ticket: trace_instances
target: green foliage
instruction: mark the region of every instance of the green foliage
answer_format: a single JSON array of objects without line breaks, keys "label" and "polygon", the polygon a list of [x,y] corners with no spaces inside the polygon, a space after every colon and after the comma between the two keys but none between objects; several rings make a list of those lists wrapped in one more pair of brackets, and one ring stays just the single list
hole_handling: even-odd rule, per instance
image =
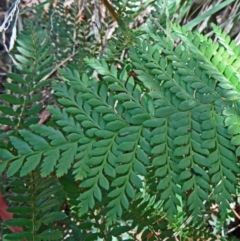
[{"label": "green foliage", "polygon": [[3,223],[4,226],[13,226],[22,227],[25,231],[18,233],[7,234],[3,236],[3,240],[19,240],[23,239],[30,240],[58,240],[62,235],[61,231],[54,227],[54,223],[67,217],[64,213],[60,212],[59,210],[61,203],[61,191],[60,187],[52,177],[44,178],[39,177],[38,170],[30,174],[27,178],[20,180],[19,178],[9,184],[12,186],[11,192],[16,194],[8,199],[17,204],[12,207],[8,208],[8,211],[14,214],[16,218],[8,220]]},{"label": "green foliage", "polygon": [[[57,64],[63,65],[70,56],[71,58],[71,63],[74,67],[79,69],[83,71],[85,66],[83,64],[80,60],[89,55],[93,55],[93,51],[91,44],[94,39],[93,33],[91,33],[90,23],[88,20],[87,22],[83,21],[79,15],[77,2],[73,2],[73,5],[70,10],[65,8],[63,0],[61,0],[55,5],[51,5],[47,16],[44,22],[46,25],[50,34],[54,48],[53,52],[55,56],[55,60]],[[84,14],[89,15],[91,14],[84,9]]]},{"label": "green foliage", "polygon": [[[8,209],[15,215],[14,219],[3,222],[5,226],[21,226],[24,230],[18,234],[5,234],[5,240],[63,240],[62,231],[73,230],[66,240],[114,240],[136,240],[137,236],[145,240],[173,240],[177,237],[215,240],[216,236],[210,233],[206,216],[210,214],[213,203],[218,205],[220,220],[225,220],[238,193],[239,166],[238,161],[240,154],[239,100],[240,94],[239,81],[239,53],[240,49],[234,41],[217,27],[213,26],[217,44],[205,36],[169,22],[179,5],[173,2],[159,21],[154,21],[162,10],[159,6],[160,1],[156,1],[152,19],[147,22],[146,26],[137,31],[122,28],[116,31],[104,50],[101,30],[98,37],[92,34],[87,20],[80,26],[75,18],[78,13],[75,7],[69,18],[62,17],[66,14],[63,1],[59,1],[57,6],[50,6],[48,19],[50,23],[45,22],[46,31],[30,23],[18,37],[15,58],[17,62],[17,73],[7,74],[13,82],[4,84],[9,93],[0,96],[6,105],[0,106],[1,116],[0,123],[10,126],[14,131],[2,134],[1,138],[5,141],[0,150],[0,173],[5,172],[10,181],[11,191],[16,194],[10,199],[18,204]],[[48,76],[58,69],[52,87],[58,104],[46,108],[51,115],[51,122],[43,125],[39,125],[37,115],[42,106],[36,104],[41,98],[38,92],[49,83]],[[117,15],[127,14],[124,24],[127,26],[143,9],[137,1],[113,2],[112,7],[117,8]],[[65,213],[61,212],[61,207],[66,204],[67,208]],[[90,15],[89,9],[85,8],[83,14]],[[54,39],[55,49],[51,48]],[[67,62],[70,56],[73,62]],[[159,24],[166,30],[159,29]],[[147,1],[145,7],[151,2]]]},{"label": "green foliage", "polygon": [[[53,56],[50,55],[51,51],[51,47],[50,40],[47,34],[47,32],[36,26],[30,23],[28,23],[25,30],[20,33],[16,45],[16,53],[14,56],[17,62],[16,66],[18,71],[17,73],[8,73],[9,82],[3,84],[8,93],[4,94],[0,94],[0,98],[3,102],[0,107],[0,124],[9,126],[11,129],[10,133],[15,130],[27,128],[32,124],[38,123],[38,114],[42,107],[40,103],[41,95],[40,90],[50,83],[50,79],[47,77],[53,68],[51,65],[53,61]],[[9,135],[3,131],[0,136],[1,146],[4,144],[4,138]]]}]

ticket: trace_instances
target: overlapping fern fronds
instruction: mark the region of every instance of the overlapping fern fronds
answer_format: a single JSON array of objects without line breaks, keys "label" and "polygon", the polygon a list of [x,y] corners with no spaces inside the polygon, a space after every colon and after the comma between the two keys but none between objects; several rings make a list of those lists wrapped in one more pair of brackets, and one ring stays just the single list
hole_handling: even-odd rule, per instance
[{"label": "overlapping fern fronds", "polygon": [[[27,130],[31,124],[36,124],[39,120],[38,114],[42,107],[40,90],[44,89],[50,82],[49,75],[53,69],[53,65],[54,58],[51,52],[51,46],[50,39],[46,31],[30,22],[25,25],[26,29],[19,34],[14,55],[17,64],[15,73],[8,73],[9,82],[3,84],[6,90],[6,94],[1,94],[2,105],[0,107],[0,123],[6,126],[5,130],[1,133],[1,146],[7,147],[10,152],[6,150],[0,151],[1,158],[14,154],[13,148],[16,147],[22,154],[28,152],[28,146],[18,138],[19,131],[23,129]],[[12,206],[8,211],[14,214],[14,219],[8,220],[3,223],[3,227],[12,226],[22,227],[23,232],[10,234],[6,230],[3,240],[18,240],[22,239],[31,240],[35,239],[42,240],[49,240],[56,239],[62,236],[62,232],[53,227],[54,222],[63,219],[67,216],[60,211],[61,206],[65,196],[61,194],[60,186],[56,179],[51,177],[41,178],[34,162],[39,158],[35,155],[31,155],[28,160],[33,166],[34,171],[29,173],[25,177],[20,179],[16,173],[18,169],[23,163],[23,159],[21,158],[15,160],[7,175],[12,176],[7,181],[12,197],[8,198]],[[6,163],[1,161],[0,165],[0,169],[3,170]],[[10,144],[8,137],[13,141]],[[4,192],[2,186],[0,192]]]},{"label": "overlapping fern fronds", "polygon": [[[0,172],[6,171],[8,178],[17,177],[23,180],[18,183],[10,183],[13,187],[17,185],[15,199],[19,204],[23,200],[24,204],[9,209],[16,215],[14,220],[5,222],[6,226],[23,225],[24,232],[17,235],[5,235],[6,238],[31,240],[35,238],[40,240],[61,239],[62,233],[54,228],[59,220],[67,217],[58,211],[66,196],[71,215],[82,222],[77,226],[75,222],[69,225],[75,232],[69,240],[79,237],[89,240],[103,239],[107,240],[127,233],[133,239],[140,235],[142,239],[161,240],[178,236],[190,237],[196,229],[195,238],[214,238],[209,234],[205,214],[209,214],[211,205],[216,203],[223,218],[228,214],[230,206],[238,192],[239,167],[238,158],[240,154],[239,99],[240,95],[239,80],[239,47],[217,27],[213,27],[218,44],[214,44],[212,40],[198,33],[193,33],[173,24],[171,31],[165,31],[153,22],[149,21],[146,30],[128,32],[122,29],[115,34],[115,38],[110,41],[104,54],[99,54],[101,47],[94,45],[96,40],[101,46],[103,38],[101,31],[105,31],[110,20],[106,17],[106,23],[99,32],[100,37],[94,36],[90,25],[92,12],[84,8],[83,21],[75,18],[78,14],[77,8],[69,10],[67,19],[63,1],[58,1],[58,7],[50,6],[51,18],[44,31],[31,25],[19,37],[16,48],[19,53],[15,55],[20,73],[8,75],[12,82],[6,83],[5,87],[10,92],[0,96],[6,105],[0,107],[1,114],[0,123],[11,127],[15,133],[3,133],[0,154]],[[37,91],[50,83],[46,78],[58,64],[65,65],[65,60],[72,60],[68,67],[58,70],[59,79],[52,84],[59,105],[47,107],[53,121],[47,125],[37,125],[37,114],[42,106],[34,104],[41,98]],[[127,1],[125,5],[113,0],[113,5],[120,17],[122,13],[127,12],[126,27],[142,9],[135,1]],[[162,25],[169,23],[178,5],[172,4],[170,10],[159,21]],[[25,209],[27,214],[25,219],[17,219]],[[81,58],[102,55],[100,59],[88,58],[83,62]],[[51,48],[51,41],[55,41],[56,50]],[[152,16],[159,16],[160,8]],[[201,219],[201,226],[194,222]],[[60,201],[56,199],[57,195],[63,197]],[[193,222],[185,223],[189,217]]]},{"label": "overlapping fern fronds", "polygon": [[[70,172],[74,175],[76,181],[81,180],[79,187],[82,191],[78,198],[78,212],[80,216],[91,212],[95,209],[107,218],[105,222],[110,225],[120,219],[138,199],[138,195],[144,191],[150,195],[156,195],[155,200],[161,202],[160,211],[166,215],[166,220],[172,220],[180,208],[197,220],[209,211],[210,203],[218,203],[221,215],[226,217],[229,206],[237,192],[237,184],[239,169],[237,158],[239,154],[239,103],[240,91],[238,87],[239,63],[238,54],[231,55],[230,49],[236,46],[232,40],[231,44],[216,28],[217,35],[221,36],[221,46],[213,44],[211,40],[197,33],[186,32],[181,28],[175,26],[171,36],[162,37],[151,32],[147,38],[135,41],[130,50],[128,65],[122,64],[121,69],[117,69],[114,64],[110,65],[103,60],[88,59],[84,61],[100,75],[100,81],[85,74],[81,75],[76,70],[64,69],[59,72],[64,83],[55,83],[53,87],[59,103],[64,108],[48,107],[56,126],[32,125],[30,130],[19,130],[20,136],[9,138],[15,151],[11,153],[2,149],[0,155],[9,176],[19,172],[21,176],[27,175],[39,167],[41,176],[46,177],[53,173],[60,177]],[[152,217],[149,228],[144,231],[144,235],[161,230],[152,207],[145,211]],[[139,225],[139,232],[143,229]],[[174,43],[175,38],[179,44]]]}]

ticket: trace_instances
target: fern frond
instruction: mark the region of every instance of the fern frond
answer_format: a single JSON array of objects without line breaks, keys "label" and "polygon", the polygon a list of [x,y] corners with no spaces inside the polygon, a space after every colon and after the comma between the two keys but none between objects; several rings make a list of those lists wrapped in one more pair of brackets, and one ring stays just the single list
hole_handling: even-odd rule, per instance
[{"label": "fern frond", "polygon": [[[236,56],[232,56],[220,46],[217,44],[213,44],[211,39],[209,39],[198,33],[194,34],[190,33],[186,33],[184,29],[177,28],[176,31],[178,37],[180,37],[186,47],[192,52],[197,53],[197,58],[201,62],[199,66],[204,69],[206,74],[216,79],[220,82],[215,90],[224,98],[238,99],[240,95],[238,84],[239,73],[238,72],[238,61],[236,61],[237,69],[231,66],[234,60],[235,62]],[[225,94],[225,89],[230,90]]]},{"label": "fern frond", "polygon": [[[100,138],[97,143],[93,144],[93,149],[91,152],[88,163],[92,165],[100,164],[104,167],[99,166],[92,169],[90,175],[89,174],[90,180],[86,179],[80,186],[90,188],[82,198],[85,199],[86,204],[93,202],[93,195],[101,201],[101,194],[100,190],[91,188],[97,184],[93,183],[98,183],[103,188],[109,189],[109,185],[107,180],[104,176],[100,175],[99,170],[103,169],[106,174],[114,177],[114,173],[111,165],[114,165],[114,162],[118,162],[115,157],[113,150],[117,148],[117,144],[122,142],[122,139],[126,138],[129,140],[130,148],[133,148],[135,145],[133,141],[140,130],[128,128],[130,129],[122,128],[128,125],[123,121],[122,117],[118,116],[115,105],[116,101],[121,101],[133,98],[127,94],[120,94],[114,97],[111,95],[107,96],[106,92],[107,90],[106,86],[102,85],[100,89],[98,89],[98,84],[93,84],[92,87],[87,85],[87,79],[85,77],[82,84],[76,81],[72,82],[73,86],[79,91],[83,91],[82,96],[90,106],[95,107],[95,109],[92,113],[93,117],[97,118],[94,122],[85,114],[84,116],[80,115],[83,110],[78,110],[78,115],[75,117],[79,120],[82,120],[82,128],[95,128],[95,137]],[[118,80],[119,86],[115,84],[110,85],[109,87],[119,91],[119,89],[125,89],[124,85],[124,81],[126,77],[126,71],[123,71],[121,75],[120,74],[121,81]],[[120,137],[116,144],[117,135],[115,133],[121,129],[121,133],[130,132],[132,136],[124,134],[124,137]],[[129,161],[126,162],[124,169],[128,170],[130,167],[128,163],[133,157],[126,154],[119,158],[119,163],[123,157],[128,156]],[[101,72],[112,74],[109,70],[107,72],[99,61],[97,68],[96,69]],[[101,118],[97,112],[104,113],[104,116],[100,126],[96,124],[96,120],[100,123]],[[127,146],[126,144],[120,145],[118,149],[123,151],[127,151]],[[90,129],[86,134],[91,138],[94,132]],[[127,175],[119,167],[119,172],[117,169],[117,173]],[[129,81],[128,87],[132,91],[132,86]],[[71,107],[66,108],[73,113],[73,108]],[[106,131],[100,130],[106,125]],[[116,70],[112,67],[112,71],[116,74]],[[142,168],[139,162],[139,166],[134,168]],[[116,182],[114,185],[123,185]],[[96,173],[98,173],[98,177],[96,180]],[[116,179],[120,181],[123,177]],[[128,188],[132,188],[130,184],[129,184]],[[102,152],[103,157],[99,156]],[[122,197],[127,200],[125,195]],[[62,104],[65,102],[60,100]],[[98,185],[94,188],[99,188]],[[107,100],[108,105],[105,104]],[[75,110],[77,106],[75,103]],[[133,196],[130,192],[129,195]],[[86,88],[86,86],[90,87]]]},{"label": "fern frond", "polygon": [[234,40],[231,40],[231,37],[224,32],[217,26],[213,24],[212,23],[212,27],[214,31],[215,35],[215,36],[220,44],[221,45],[222,45],[232,58],[233,56],[236,57],[232,60],[235,60],[239,55],[240,48]]},{"label": "fern frond", "polygon": [[[221,96],[230,99],[238,98],[238,90],[231,82],[231,78],[223,72],[222,67],[216,64],[209,53],[213,53],[213,50],[218,51],[215,45],[211,44],[210,40],[203,39],[201,41],[194,41],[200,36],[194,37],[190,32],[187,36],[192,40],[187,39],[185,34],[179,35],[186,47],[178,45],[174,48],[168,38],[158,38],[156,34],[153,38],[157,43],[155,47],[143,42],[138,44],[138,48],[132,51],[132,58],[137,69],[138,78],[142,81],[145,86],[151,89],[149,95],[155,99],[155,105],[159,102],[163,106],[168,106],[168,113],[164,116],[164,109],[160,112],[162,116],[158,116],[157,108],[155,112],[155,117],[162,117],[168,116],[168,119],[163,120],[163,125],[167,124],[175,133],[170,132],[163,134],[167,128],[162,127],[162,131],[153,132],[153,135],[159,134],[163,137],[168,136],[168,146],[165,139],[156,138],[161,145],[156,146],[156,150],[162,151],[158,153],[166,155],[161,158],[153,159],[155,164],[157,159],[161,167],[155,173],[163,178],[159,184],[165,191],[162,195],[167,193],[166,198],[170,195],[174,194],[169,191],[172,184],[168,181],[173,174],[169,175],[167,171],[167,162],[164,158],[169,157],[177,162],[179,168],[185,170],[179,175],[180,181],[184,180],[182,191],[192,190],[195,184],[198,186],[198,191],[192,191],[188,198],[188,203],[190,210],[194,208],[194,216],[201,213],[203,206],[202,201],[207,200],[211,187],[208,183],[211,175],[213,184],[218,184],[214,193],[220,194],[217,199],[220,204],[221,211],[228,209],[227,199],[229,203],[233,200],[230,193],[234,193],[235,188],[233,184],[237,180],[234,176],[238,169],[236,165],[237,160],[234,154],[235,147],[230,143],[230,137],[226,132],[224,121],[219,105],[230,105],[230,101],[222,101]],[[231,157],[231,170],[229,174],[225,168],[229,162],[225,159],[227,156]],[[223,91],[223,87],[228,87],[233,91],[230,92]],[[192,43],[198,43],[198,48],[193,48]],[[192,49],[197,53],[196,57],[191,54]],[[166,154],[166,146],[169,148],[169,153]],[[220,150],[221,156],[215,156]],[[205,47],[207,42],[210,47]],[[221,166],[223,172],[219,172]],[[165,206],[169,209],[169,203]],[[207,63],[205,68],[203,62]],[[226,97],[226,93],[231,94]],[[177,183],[175,179],[172,183]],[[219,180],[224,180],[220,184]],[[170,105],[174,107],[169,109]],[[225,201],[222,200],[225,195]],[[190,147],[187,143],[191,143]],[[167,179],[164,178],[166,174]]]},{"label": "fern frond", "polygon": [[5,104],[0,106],[0,114],[1,114],[0,123],[6,125],[15,130],[23,128],[27,128],[32,124],[38,122],[39,118],[37,116],[42,107],[40,104],[37,104],[41,97],[39,90],[43,88],[50,83],[48,76],[54,67],[52,67],[53,57],[51,54],[51,47],[49,38],[46,31],[45,31],[31,23],[29,23],[24,31],[19,34],[16,46],[18,53],[14,55],[17,61],[17,69],[24,74],[14,73],[9,73],[7,78],[12,79],[7,83],[3,84],[8,93],[0,95]]},{"label": "fern frond", "polygon": [[[30,173],[25,180],[19,180],[13,181],[9,184],[12,186],[11,192],[16,194],[8,199],[16,203],[16,206],[11,207],[7,210],[15,215],[14,219],[11,219],[4,222],[3,225],[10,226],[17,226],[23,228],[23,232],[3,235],[5,239],[16,240],[23,239],[30,240],[34,239],[41,240],[57,240],[62,237],[62,232],[54,227],[54,223],[67,217],[64,213],[58,211],[61,205],[60,192],[61,192],[60,187],[54,178],[40,179],[37,171]],[[24,216],[24,218],[20,217]]]},{"label": "fern frond", "polygon": [[145,193],[140,195],[142,196],[136,198],[130,205],[131,212],[126,212],[123,216],[124,220],[133,220],[131,224],[131,228],[136,231],[136,234],[134,235],[135,239],[140,237],[145,240],[163,240],[164,238],[168,238],[173,235],[173,231],[170,226],[168,221],[165,218],[165,214],[162,210],[162,201],[157,201],[156,195],[150,195]]}]

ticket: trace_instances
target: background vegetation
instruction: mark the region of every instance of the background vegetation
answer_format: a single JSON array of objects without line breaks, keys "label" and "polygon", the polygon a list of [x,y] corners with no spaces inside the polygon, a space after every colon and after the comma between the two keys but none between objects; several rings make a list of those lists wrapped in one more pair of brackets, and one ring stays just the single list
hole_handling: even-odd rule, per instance
[{"label": "background vegetation", "polygon": [[0,152],[0,170],[2,174],[0,200],[1,232],[2,240],[200,240],[238,240],[239,212],[239,183],[240,129],[239,125],[240,91],[239,83],[240,67],[239,0],[218,1],[124,0],[116,1],[52,0],[27,2],[17,0],[10,2],[1,1],[2,19],[1,61]]}]

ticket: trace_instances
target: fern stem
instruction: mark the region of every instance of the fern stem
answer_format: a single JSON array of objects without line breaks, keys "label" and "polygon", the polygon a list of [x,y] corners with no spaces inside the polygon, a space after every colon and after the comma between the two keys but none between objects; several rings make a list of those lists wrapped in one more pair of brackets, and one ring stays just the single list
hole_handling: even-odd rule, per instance
[{"label": "fern stem", "polygon": [[103,240],[106,241],[108,240],[106,235],[105,230],[102,229],[102,225],[98,222],[98,218],[97,217],[94,213],[95,212],[91,210],[90,212],[91,212],[94,218],[96,224],[100,231],[100,232],[102,235]]},{"label": "fern stem", "polygon": [[36,235],[35,224],[36,214],[35,210],[36,212],[35,207],[35,181],[34,172],[32,172],[30,173],[31,179],[31,189],[32,191],[31,195],[32,201],[32,237],[33,239],[31,240],[35,241]]}]

